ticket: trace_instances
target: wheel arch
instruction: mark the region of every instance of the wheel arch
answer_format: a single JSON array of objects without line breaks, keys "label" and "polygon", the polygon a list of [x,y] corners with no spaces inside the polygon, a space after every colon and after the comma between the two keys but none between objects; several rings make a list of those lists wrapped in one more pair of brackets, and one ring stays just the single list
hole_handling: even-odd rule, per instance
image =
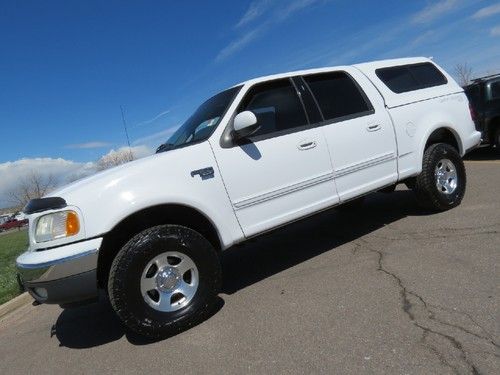
[{"label": "wheel arch", "polygon": [[106,288],[110,268],[113,261],[119,251],[128,240],[145,229],[158,225],[171,224],[182,225],[201,233],[214,247],[218,253],[223,249],[223,243],[218,230],[214,223],[203,213],[196,209],[187,205],[181,204],[162,204],[141,209],[129,215],[116,224],[111,230],[104,235],[103,241],[99,252],[97,270],[97,283],[100,288]]},{"label": "wheel arch", "polygon": [[419,160],[423,160],[423,156],[426,149],[433,144],[440,143],[445,143],[450,145],[456,149],[461,156],[465,155],[464,154],[464,149],[463,144],[459,135],[457,131],[450,126],[446,124],[437,124],[430,128],[422,139],[422,142],[420,148]]}]

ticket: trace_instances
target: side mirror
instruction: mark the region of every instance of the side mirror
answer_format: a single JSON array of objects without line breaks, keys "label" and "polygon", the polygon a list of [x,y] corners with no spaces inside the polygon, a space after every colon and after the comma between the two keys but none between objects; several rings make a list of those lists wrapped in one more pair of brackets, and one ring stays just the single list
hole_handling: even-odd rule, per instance
[{"label": "side mirror", "polygon": [[238,138],[244,138],[249,136],[258,130],[259,126],[257,122],[257,118],[255,114],[251,111],[247,110],[239,113],[235,117],[233,123],[234,130]]}]

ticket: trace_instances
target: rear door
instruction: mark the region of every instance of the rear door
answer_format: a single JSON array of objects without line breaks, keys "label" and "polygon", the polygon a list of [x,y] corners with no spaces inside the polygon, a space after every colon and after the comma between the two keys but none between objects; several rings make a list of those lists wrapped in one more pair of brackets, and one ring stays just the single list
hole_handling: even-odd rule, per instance
[{"label": "rear door", "polygon": [[[326,142],[321,130],[310,123],[309,116],[305,111],[303,103],[292,81],[287,78],[254,85],[244,96],[235,114],[250,109],[256,116],[261,129],[245,140],[226,142],[212,145],[226,188],[237,217],[246,236],[253,235],[335,204],[338,200],[333,179],[332,167]],[[226,131],[233,129],[231,120]]]},{"label": "rear door", "polygon": [[380,95],[372,84],[364,75],[354,68],[346,68],[345,70],[307,75],[302,76],[303,80],[313,95],[320,109],[324,121],[321,128],[325,136],[331,156],[337,190],[341,201],[348,200],[362,194],[390,184],[397,181],[397,149],[394,129],[391,120]]}]

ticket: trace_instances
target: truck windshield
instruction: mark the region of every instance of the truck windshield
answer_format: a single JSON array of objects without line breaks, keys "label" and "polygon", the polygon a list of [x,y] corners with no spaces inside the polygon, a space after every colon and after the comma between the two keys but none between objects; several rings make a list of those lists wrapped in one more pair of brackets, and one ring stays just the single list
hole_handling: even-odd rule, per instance
[{"label": "truck windshield", "polygon": [[185,146],[192,143],[196,143],[205,140],[210,137],[242,86],[237,86],[219,93],[204,102],[174,134],[169,138],[167,142],[159,146],[156,152],[162,152]]}]

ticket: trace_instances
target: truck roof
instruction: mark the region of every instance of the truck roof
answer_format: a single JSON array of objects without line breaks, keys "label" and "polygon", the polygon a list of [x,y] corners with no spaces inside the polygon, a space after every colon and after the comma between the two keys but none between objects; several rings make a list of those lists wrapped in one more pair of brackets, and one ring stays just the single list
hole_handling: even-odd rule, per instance
[{"label": "truck roof", "polygon": [[[463,89],[455,82],[453,78],[429,58],[423,57],[411,57],[404,58],[381,60],[351,65],[347,65],[327,67],[310,69],[293,71],[254,78],[240,83],[237,85],[251,85],[272,80],[300,75],[305,75],[318,73],[322,73],[339,70],[344,70],[349,67],[353,67],[359,70],[369,78],[376,87],[383,97],[387,106],[391,108],[434,97],[441,96],[463,91]],[[392,91],[380,80],[376,74],[377,69],[411,64],[426,63],[429,62],[436,66],[448,81],[446,85],[421,89],[414,91],[402,93],[396,93]]]},{"label": "truck roof", "polygon": [[500,73],[496,73],[496,74],[489,75],[472,79],[471,82],[472,82],[471,84],[487,81],[491,79],[494,79],[500,77]]},{"label": "truck roof", "polygon": [[410,58],[400,58],[396,59],[380,60],[351,65],[343,65],[327,67],[315,68],[292,71],[253,78],[239,83],[235,86],[247,84],[253,84],[281,78],[294,77],[292,76],[320,73],[344,69],[348,66],[354,66],[362,69],[371,68],[376,69],[383,67],[402,65],[414,63],[418,63],[431,61],[430,59],[423,57],[412,57]]}]

